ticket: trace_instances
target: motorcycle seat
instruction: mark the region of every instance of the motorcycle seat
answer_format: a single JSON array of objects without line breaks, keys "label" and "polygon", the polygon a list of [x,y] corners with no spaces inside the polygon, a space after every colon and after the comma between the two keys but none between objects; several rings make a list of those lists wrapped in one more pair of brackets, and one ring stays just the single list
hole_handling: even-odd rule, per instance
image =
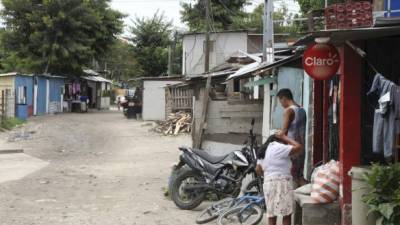
[{"label": "motorcycle seat", "polygon": [[225,159],[228,155],[217,156],[208,154],[205,150],[197,149],[192,149],[193,152],[200,157],[209,162],[213,164],[215,164],[219,163]]}]

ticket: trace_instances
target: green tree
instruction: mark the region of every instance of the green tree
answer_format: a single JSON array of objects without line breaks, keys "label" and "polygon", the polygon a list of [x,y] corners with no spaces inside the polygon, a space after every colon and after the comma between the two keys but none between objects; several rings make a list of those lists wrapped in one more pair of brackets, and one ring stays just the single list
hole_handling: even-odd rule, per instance
[{"label": "green tree", "polygon": [[80,73],[85,65],[88,65],[91,60],[98,58],[106,52],[113,43],[115,39],[115,34],[121,33],[123,24],[122,20],[124,15],[114,10],[109,7],[110,0],[1,0],[3,7],[2,14],[6,28],[3,38],[4,50],[9,52],[7,57],[4,62],[9,69],[21,69],[32,72],[39,73],[54,73],[67,75]]},{"label": "green tree", "polygon": [[[235,20],[245,19],[246,14],[244,11],[244,6],[250,1],[246,0],[210,0],[210,13],[211,15],[209,19],[212,20],[213,27],[212,28],[216,30],[228,30],[234,28]],[[190,31],[204,31],[206,27],[205,18],[205,0],[200,0],[195,3],[182,3],[181,17],[181,21],[185,23],[189,27]]]},{"label": "green tree", "polygon": [[136,77],[141,73],[138,69],[138,65],[133,50],[133,45],[122,39],[119,39],[113,44],[103,57],[99,59],[99,64],[103,65],[103,68],[109,70],[110,75],[113,80],[120,81],[126,81],[132,78]]},{"label": "green tree", "polygon": [[[273,17],[276,22],[274,22],[274,33],[277,34],[287,33],[290,34],[290,37],[296,36],[299,30],[299,26],[296,22],[291,22],[290,20],[298,17],[298,15],[290,13],[286,4],[282,3],[279,7],[275,8],[274,12]],[[253,12],[247,13],[246,19],[236,17],[234,25],[235,29],[243,29],[252,30],[261,33],[263,32],[263,23],[264,5],[263,3],[254,8]],[[288,22],[283,22],[285,20]]]},{"label": "green tree", "polygon": [[172,30],[172,21],[167,21],[164,15],[157,12],[150,18],[137,18],[133,21],[134,25],[131,27],[132,41],[134,45],[133,50],[134,54],[139,66],[139,71],[141,76],[158,76],[167,72],[168,56],[168,47],[171,43],[170,41]]},{"label": "green tree", "polygon": [[[317,10],[325,8],[325,0],[295,0],[299,3],[301,12],[304,15],[308,14],[309,12],[313,10]],[[342,0],[328,0],[328,5],[336,3],[345,2]]]}]

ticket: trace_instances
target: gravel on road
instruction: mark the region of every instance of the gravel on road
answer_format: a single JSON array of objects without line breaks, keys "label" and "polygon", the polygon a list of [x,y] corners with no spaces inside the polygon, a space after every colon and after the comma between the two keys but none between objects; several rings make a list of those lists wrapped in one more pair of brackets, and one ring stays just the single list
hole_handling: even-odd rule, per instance
[{"label": "gravel on road", "polygon": [[[149,131],[148,123],[125,119],[121,112],[109,111],[96,111],[84,114],[63,114],[51,116],[34,117],[25,125],[11,132],[0,134],[0,145],[15,148],[23,148],[26,154],[48,162],[48,166],[21,179],[0,184],[0,225],[193,225],[197,215],[197,211],[184,211],[177,209],[173,202],[165,197],[163,189],[167,186],[168,178],[172,164],[176,162],[179,154],[178,146],[190,144],[190,137],[186,135],[174,137],[166,137]],[[198,211],[204,207],[200,206]]]}]

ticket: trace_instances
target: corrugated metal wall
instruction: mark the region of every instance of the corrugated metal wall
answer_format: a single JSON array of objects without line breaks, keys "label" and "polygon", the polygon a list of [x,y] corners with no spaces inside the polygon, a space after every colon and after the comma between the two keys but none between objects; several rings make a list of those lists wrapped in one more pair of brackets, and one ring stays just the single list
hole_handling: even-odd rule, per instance
[{"label": "corrugated metal wall", "polygon": [[[23,115],[27,114],[26,116],[22,116],[25,120],[27,116],[31,116],[33,113],[33,84],[34,84],[32,76],[28,76],[18,75],[15,78],[15,90],[14,88],[16,99],[20,98],[19,97],[17,91],[19,87],[26,87],[26,107],[17,107],[17,110],[22,110],[25,112],[16,112],[16,115]],[[27,111],[27,112],[24,111],[28,110]]]},{"label": "corrugated metal wall", "polygon": [[46,104],[47,94],[46,96],[47,88],[46,86],[47,78],[37,76],[36,79],[38,87],[37,104],[37,115],[42,115],[46,114]]}]

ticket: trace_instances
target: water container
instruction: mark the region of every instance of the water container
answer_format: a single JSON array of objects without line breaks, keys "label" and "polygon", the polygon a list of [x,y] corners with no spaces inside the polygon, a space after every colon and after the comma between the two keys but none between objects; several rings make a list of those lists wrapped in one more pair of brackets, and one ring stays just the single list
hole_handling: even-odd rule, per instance
[{"label": "water container", "polygon": [[16,117],[19,119],[23,120],[27,120],[28,118],[28,106],[25,104],[18,104],[16,108]]},{"label": "water container", "polygon": [[366,204],[362,202],[362,197],[370,191],[367,184],[363,179],[363,175],[369,172],[369,168],[357,167],[353,167],[349,173],[352,179],[352,223],[356,225],[376,225],[376,215],[372,214],[368,215],[368,212],[370,209]]}]

